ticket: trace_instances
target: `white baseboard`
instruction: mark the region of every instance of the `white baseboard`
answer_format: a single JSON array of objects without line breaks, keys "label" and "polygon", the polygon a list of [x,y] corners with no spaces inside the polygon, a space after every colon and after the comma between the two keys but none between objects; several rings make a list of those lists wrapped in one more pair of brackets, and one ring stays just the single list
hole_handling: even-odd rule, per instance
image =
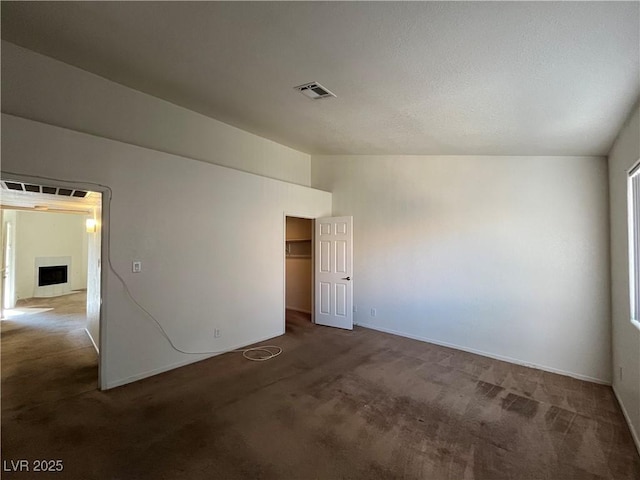
[{"label": "white baseboard", "polygon": [[312,312],[309,310],[302,309],[294,307],[286,306],[286,310],[290,310],[307,314],[311,314]]},{"label": "white baseboard", "polygon": [[194,363],[195,363],[220,354],[213,354],[211,355],[190,360],[186,360],[179,362],[155,369],[150,370],[112,381],[106,382],[106,387],[102,390],[107,390],[128,384],[159,374]]},{"label": "white baseboard", "polygon": [[107,381],[104,390],[115,388],[162,373],[191,364],[199,362],[218,355],[242,348],[246,346],[265,341],[282,335],[285,332],[281,332],[275,335],[272,335],[259,339],[254,340],[231,347],[228,348],[221,352],[208,355],[199,356],[196,358],[189,358],[179,362],[143,372],[120,379],[118,379],[111,381]]},{"label": "white baseboard", "polygon": [[40,297],[41,296],[35,296],[23,298],[16,299],[16,305],[12,308],[16,308],[18,302],[26,302],[36,300],[44,300],[66,296],[84,292],[87,289],[79,289],[75,290],[70,290],[63,293],[59,293],[59,294]]},{"label": "white baseboard", "polygon": [[510,357],[495,354],[459,345],[410,334],[386,328],[359,322],[358,326],[408,338],[463,351],[515,364],[575,378],[578,379],[609,386],[612,384],[609,381],[589,376],[550,367],[544,365],[534,364]]},{"label": "white baseboard", "polygon": [[629,415],[623,403],[614,386],[611,386],[617,401],[622,411],[626,421],[628,425],[638,453],[640,454],[640,437],[638,433],[635,429],[632,423]]}]

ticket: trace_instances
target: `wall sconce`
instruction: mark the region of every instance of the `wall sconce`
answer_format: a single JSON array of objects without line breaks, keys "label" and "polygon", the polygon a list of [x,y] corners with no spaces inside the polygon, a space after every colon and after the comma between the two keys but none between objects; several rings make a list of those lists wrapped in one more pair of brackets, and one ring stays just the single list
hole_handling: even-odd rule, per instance
[{"label": "wall sconce", "polygon": [[97,230],[97,221],[94,219],[87,219],[86,222],[86,232],[89,233],[95,233]]}]

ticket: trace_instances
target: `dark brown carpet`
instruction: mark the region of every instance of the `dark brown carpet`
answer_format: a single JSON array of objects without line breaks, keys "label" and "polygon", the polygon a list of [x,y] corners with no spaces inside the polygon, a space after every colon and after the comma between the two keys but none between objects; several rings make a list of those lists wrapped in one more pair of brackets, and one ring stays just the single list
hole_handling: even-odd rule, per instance
[{"label": "dark brown carpet", "polygon": [[41,302],[57,306],[55,311],[2,323],[2,460],[62,459],[63,473],[45,474],[3,472],[3,478],[110,479],[474,479],[494,480],[559,479],[640,479],[640,459],[610,388],[449,349],[360,328],[351,332],[312,326],[304,316],[290,313],[286,335],[271,341],[285,348],[281,357],[263,363],[246,361],[240,354],[230,353],[107,392],[96,391],[96,356],[82,331],[82,295]]}]

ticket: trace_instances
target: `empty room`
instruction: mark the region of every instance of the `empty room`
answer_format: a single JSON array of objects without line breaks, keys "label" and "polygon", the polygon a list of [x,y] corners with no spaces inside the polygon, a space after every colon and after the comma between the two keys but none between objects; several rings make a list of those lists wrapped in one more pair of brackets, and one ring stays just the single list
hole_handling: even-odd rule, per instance
[{"label": "empty room", "polygon": [[[1,476],[8,479],[364,479],[493,480],[640,479],[640,2],[1,2],[1,221],[2,227],[1,304],[18,308],[20,315],[1,313]],[[68,216],[77,247],[59,247],[51,224],[56,208]],[[50,221],[39,230],[27,228],[29,217]],[[24,244],[41,248],[29,257]],[[27,272],[17,284],[12,271]]]}]

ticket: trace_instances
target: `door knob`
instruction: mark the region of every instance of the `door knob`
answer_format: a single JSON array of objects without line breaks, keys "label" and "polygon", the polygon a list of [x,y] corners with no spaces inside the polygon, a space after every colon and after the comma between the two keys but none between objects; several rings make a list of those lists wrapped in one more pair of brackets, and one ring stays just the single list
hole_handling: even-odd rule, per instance
[{"label": "door knob", "polygon": [[352,279],[349,277],[345,277],[341,279],[344,280],[350,281]]}]

